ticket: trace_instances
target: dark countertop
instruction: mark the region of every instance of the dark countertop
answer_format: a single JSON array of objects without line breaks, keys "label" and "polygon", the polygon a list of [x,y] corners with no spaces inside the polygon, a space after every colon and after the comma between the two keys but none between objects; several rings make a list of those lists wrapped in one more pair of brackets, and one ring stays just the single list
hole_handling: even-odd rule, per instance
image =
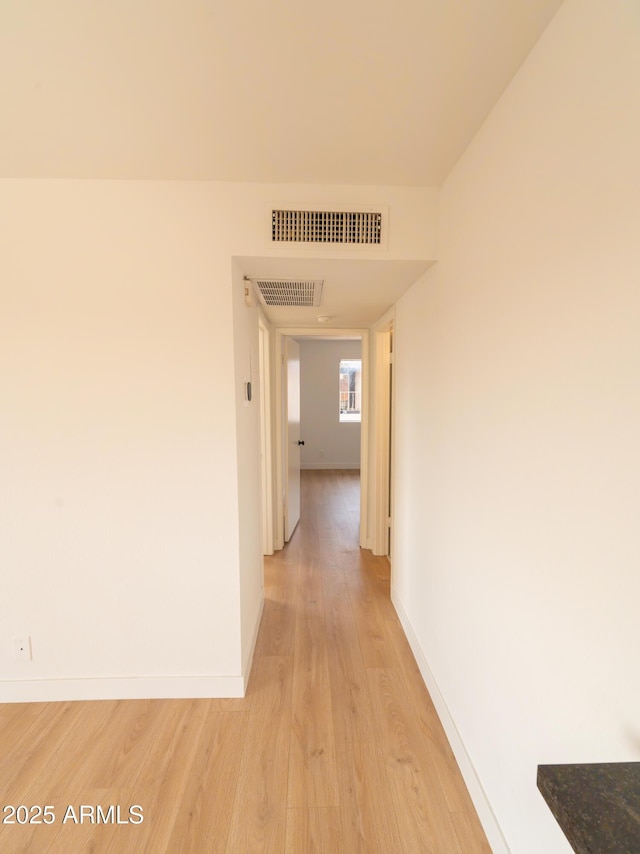
[{"label": "dark countertop", "polygon": [[640,762],[626,763],[538,765],[537,785],[556,819],[577,854],[640,854]]}]

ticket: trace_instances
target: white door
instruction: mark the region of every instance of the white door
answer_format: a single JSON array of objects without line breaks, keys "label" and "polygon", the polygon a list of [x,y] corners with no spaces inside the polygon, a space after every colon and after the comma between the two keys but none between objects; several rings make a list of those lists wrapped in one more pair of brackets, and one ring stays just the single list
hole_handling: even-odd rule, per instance
[{"label": "white door", "polygon": [[289,541],[300,518],[300,358],[300,351],[299,344],[291,338],[286,337],[284,341],[286,392],[284,396],[284,402],[286,410],[285,460],[284,461],[286,478],[285,503],[285,542]]}]

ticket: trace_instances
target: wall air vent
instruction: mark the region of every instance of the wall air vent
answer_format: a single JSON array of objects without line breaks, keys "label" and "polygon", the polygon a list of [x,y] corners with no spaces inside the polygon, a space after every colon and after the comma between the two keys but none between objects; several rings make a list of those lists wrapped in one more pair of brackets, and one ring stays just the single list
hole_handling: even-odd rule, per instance
[{"label": "wall air vent", "polygon": [[256,288],[264,304],[268,306],[285,307],[283,306],[311,307],[320,305],[323,285],[323,280],[291,280],[279,278],[272,279],[253,277],[250,280]]},{"label": "wall air vent", "polygon": [[352,211],[292,210],[272,209],[272,242],[287,242],[356,245],[380,245],[382,241],[382,212]]}]

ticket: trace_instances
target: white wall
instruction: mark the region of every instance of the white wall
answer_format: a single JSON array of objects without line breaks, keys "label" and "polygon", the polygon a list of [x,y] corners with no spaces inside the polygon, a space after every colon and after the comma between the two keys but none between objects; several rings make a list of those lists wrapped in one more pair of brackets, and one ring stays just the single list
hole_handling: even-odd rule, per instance
[{"label": "white wall", "polygon": [[[512,853],[569,852],[570,848],[535,786],[538,763],[640,760],[640,684],[638,679],[640,564],[640,360],[638,258],[640,222],[640,7],[629,0],[568,0],[442,189],[440,261],[396,306],[396,526],[393,595],[458,748],[464,746],[478,779],[468,775],[476,794],[482,786]],[[495,850],[504,850],[498,834],[492,834]]]},{"label": "white wall", "polygon": [[[0,195],[1,369],[1,477],[3,594],[0,598],[0,699],[216,693],[240,691],[238,514],[232,323],[219,320],[231,316],[230,262],[219,254],[226,224],[206,185],[121,182],[24,182],[3,182]],[[33,637],[33,662],[14,662],[9,641],[15,634]]]},{"label": "white wall", "polygon": [[[257,408],[243,406],[242,383],[250,351],[257,372],[256,317],[242,305],[240,271],[232,265],[233,256],[279,254],[269,243],[268,201],[350,202],[372,197],[372,189],[177,182],[0,181],[0,547],[3,586],[0,597],[0,701],[133,696],[226,696],[242,693],[262,602],[261,577]],[[374,257],[417,259],[434,257],[436,192],[422,188],[374,188],[377,200],[388,205],[394,226],[388,245]],[[10,639],[26,635],[33,638],[33,662],[15,662]]]},{"label": "white wall", "polygon": [[300,338],[301,389],[301,435],[306,444],[301,449],[301,467],[307,469],[360,469],[360,446],[361,426],[360,422],[339,422],[339,368],[341,359],[361,359],[361,341],[322,341]]},{"label": "white wall", "polygon": [[[238,545],[240,572],[240,607],[243,674],[248,675],[263,603],[263,567],[261,493],[261,481],[256,482],[261,467],[259,358],[258,343],[258,307],[248,307],[244,299],[245,283],[237,262],[232,262],[232,285],[235,358],[236,418],[239,522]],[[251,382],[251,401],[247,400],[246,382]]]}]

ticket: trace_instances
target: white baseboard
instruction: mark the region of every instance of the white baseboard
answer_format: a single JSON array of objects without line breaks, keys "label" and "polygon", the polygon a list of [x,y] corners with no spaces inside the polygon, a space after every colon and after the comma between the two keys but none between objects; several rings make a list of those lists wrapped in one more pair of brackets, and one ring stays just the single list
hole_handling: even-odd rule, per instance
[{"label": "white baseboard", "polygon": [[190,676],[98,678],[14,680],[0,681],[0,703],[52,702],[94,700],[233,698],[244,698],[250,673],[264,605],[262,596],[255,621],[251,644],[246,654],[241,676]]},{"label": "white baseboard", "polygon": [[317,463],[301,464],[301,469],[312,470],[360,470],[360,461],[356,463]]},{"label": "white baseboard", "polygon": [[183,677],[151,677],[64,679],[42,680],[16,680],[0,682],[0,703],[25,702],[45,702],[89,700],[140,699],[240,698],[244,696],[244,678],[240,676],[187,676]]},{"label": "white baseboard", "polygon": [[440,690],[408,617],[392,586],[391,598],[420,671],[444,729],[470,795],[492,850],[493,854],[509,854],[509,848],[484,790],[443,696]]}]

